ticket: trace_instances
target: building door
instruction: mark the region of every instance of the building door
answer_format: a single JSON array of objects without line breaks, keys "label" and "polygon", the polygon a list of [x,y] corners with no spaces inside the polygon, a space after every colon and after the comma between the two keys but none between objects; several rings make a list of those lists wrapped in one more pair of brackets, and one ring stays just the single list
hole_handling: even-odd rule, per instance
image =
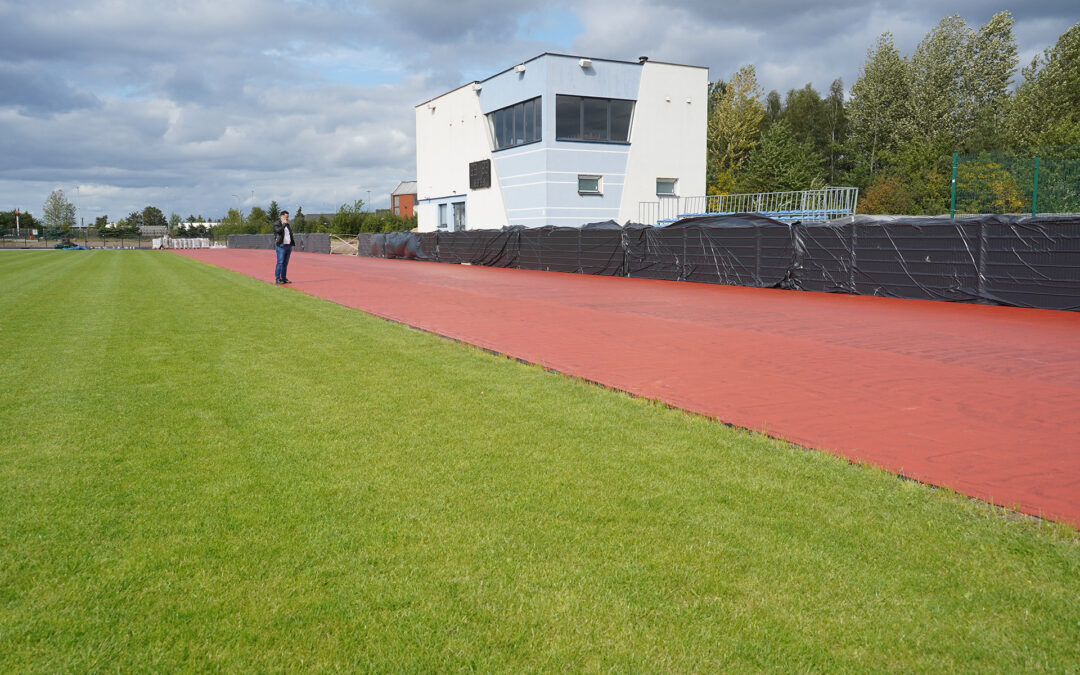
[{"label": "building door", "polygon": [[465,202],[457,202],[453,204],[453,231],[462,231],[466,229],[466,225]]}]

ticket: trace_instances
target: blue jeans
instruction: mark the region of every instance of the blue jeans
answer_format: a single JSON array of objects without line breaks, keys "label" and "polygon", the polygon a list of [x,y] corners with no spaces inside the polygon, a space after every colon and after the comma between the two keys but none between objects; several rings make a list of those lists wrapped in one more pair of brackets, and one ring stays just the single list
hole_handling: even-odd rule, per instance
[{"label": "blue jeans", "polygon": [[277,261],[275,273],[275,281],[283,281],[287,279],[287,268],[293,247],[292,245],[282,246],[284,245],[275,245],[277,257]]}]

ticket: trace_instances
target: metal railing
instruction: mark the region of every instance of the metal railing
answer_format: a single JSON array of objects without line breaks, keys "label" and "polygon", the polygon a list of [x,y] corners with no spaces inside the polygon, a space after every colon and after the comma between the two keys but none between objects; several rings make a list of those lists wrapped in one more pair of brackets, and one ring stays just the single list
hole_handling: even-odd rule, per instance
[{"label": "metal railing", "polygon": [[798,191],[700,196],[692,197],[665,197],[653,202],[639,202],[639,217],[641,224],[664,225],[685,217],[724,215],[739,213],[752,213],[764,215],[783,222],[801,222],[822,221],[855,215],[858,201],[858,187],[829,187],[824,189]]}]

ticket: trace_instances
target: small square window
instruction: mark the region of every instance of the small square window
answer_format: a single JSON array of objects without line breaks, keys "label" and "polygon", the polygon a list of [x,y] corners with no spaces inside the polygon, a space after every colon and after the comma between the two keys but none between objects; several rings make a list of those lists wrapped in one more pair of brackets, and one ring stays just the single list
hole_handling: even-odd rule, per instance
[{"label": "small square window", "polygon": [[578,175],[578,190],[579,194],[602,194],[602,177],[594,175]]},{"label": "small square window", "polygon": [[659,196],[676,196],[677,179],[665,178],[657,178],[656,183],[656,194]]}]

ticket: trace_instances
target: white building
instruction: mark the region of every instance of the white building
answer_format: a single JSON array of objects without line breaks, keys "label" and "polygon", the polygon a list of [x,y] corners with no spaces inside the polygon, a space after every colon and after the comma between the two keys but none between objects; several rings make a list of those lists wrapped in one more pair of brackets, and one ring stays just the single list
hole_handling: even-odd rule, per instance
[{"label": "white building", "polygon": [[420,231],[555,225],[574,226],[611,219],[621,223],[637,219],[639,202],[656,202],[658,195],[705,195],[708,72],[706,68],[648,61],[628,62],[545,53],[479,82],[473,82],[416,106],[417,178],[417,212]]}]

